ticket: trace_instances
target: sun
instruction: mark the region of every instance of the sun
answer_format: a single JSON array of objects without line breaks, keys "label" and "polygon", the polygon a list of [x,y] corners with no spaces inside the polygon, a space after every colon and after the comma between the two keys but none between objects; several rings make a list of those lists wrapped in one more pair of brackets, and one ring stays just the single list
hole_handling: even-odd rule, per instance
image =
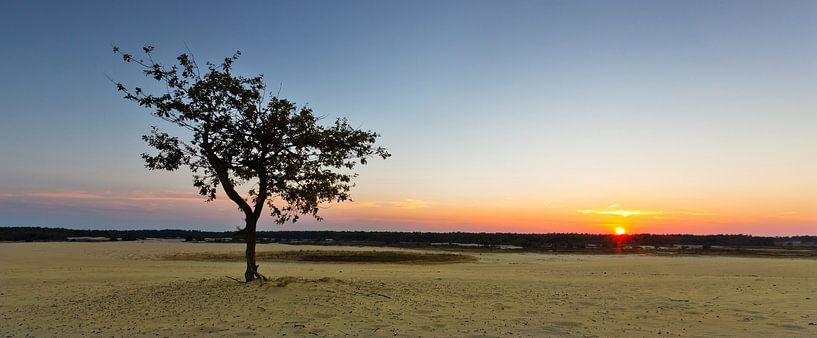
[{"label": "sun", "polygon": [[617,235],[622,235],[626,234],[626,229],[623,227],[616,227],[614,230]]}]

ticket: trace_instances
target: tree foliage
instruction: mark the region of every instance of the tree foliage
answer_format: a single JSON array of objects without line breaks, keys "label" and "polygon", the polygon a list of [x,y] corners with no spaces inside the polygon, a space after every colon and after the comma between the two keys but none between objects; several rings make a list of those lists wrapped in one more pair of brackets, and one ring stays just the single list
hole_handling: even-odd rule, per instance
[{"label": "tree foliage", "polygon": [[[310,108],[276,96],[267,97],[267,88],[262,75],[247,77],[233,74],[233,64],[239,59],[240,51],[226,58],[219,64],[208,63],[201,69],[191,54],[183,53],[176,58],[177,64],[167,66],[153,60],[153,46],[143,47],[144,58],[138,58],[115,47],[114,51],[126,62],[139,65],[146,76],[159,82],[166,88],[163,93],[148,93],[140,87],[129,88],[116,82],[117,89],[124,93],[124,98],[151,110],[156,117],[188,130],[192,137],[186,141],[162,131],[156,125],[143,138],[158,153],[142,155],[148,169],[173,171],[185,165],[193,171],[193,186],[209,201],[216,199],[219,186],[247,217],[257,219],[266,204],[277,223],[296,221],[301,214],[311,215],[320,220],[318,213],[321,203],[347,201],[356,175],[352,170],[359,164],[365,165],[370,157],[386,158],[390,156],[385,148],[374,145],[379,135],[375,132],[353,128],[346,119],[340,118],[328,125],[323,125]],[[243,197],[236,188],[248,184],[252,185]]]}]

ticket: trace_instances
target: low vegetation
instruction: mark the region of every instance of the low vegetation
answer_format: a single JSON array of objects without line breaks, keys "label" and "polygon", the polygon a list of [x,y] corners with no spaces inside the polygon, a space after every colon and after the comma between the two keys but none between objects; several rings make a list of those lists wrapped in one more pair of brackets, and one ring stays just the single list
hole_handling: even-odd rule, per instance
[{"label": "low vegetation", "polygon": [[[291,261],[345,263],[391,263],[414,264],[432,264],[453,263],[472,262],[478,260],[474,256],[450,253],[427,253],[404,251],[352,251],[330,250],[293,250],[291,251],[262,251],[257,253],[257,260],[264,261]],[[162,258],[169,260],[216,261],[242,261],[244,257],[242,252],[220,253],[204,252],[206,253],[175,253]]]}]

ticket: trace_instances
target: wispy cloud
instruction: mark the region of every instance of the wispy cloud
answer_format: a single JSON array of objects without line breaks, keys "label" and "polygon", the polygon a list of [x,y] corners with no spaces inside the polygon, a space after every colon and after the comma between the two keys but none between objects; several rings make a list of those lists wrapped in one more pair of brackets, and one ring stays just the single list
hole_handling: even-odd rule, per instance
[{"label": "wispy cloud", "polygon": [[620,205],[615,204],[602,209],[587,209],[577,210],[578,213],[584,214],[607,215],[614,215],[626,217],[635,216],[665,216],[676,215],[699,216],[710,216],[715,215],[715,213],[702,211],[676,210],[650,210],[628,209],[619,208]]},{"label": "wispy cloud", "polygon": [[402,201],[391,202],[390,204],[392,207],[406,209],[417,209],[426,208],[431,204],[428,202],[423,200],[415,199],[407,199]]},{"label": "wispy cloud", "polygon": [[[177,209],[180,204],[192,205],[197,204],[203,204],[205,199],[192,192],[168,192],[152,193],[130,192],[116,193],[110,192],[92,193],[81,191],[34,191],[32,192],[17,192],[0,194],[0,198],[3,202],[42,208],[62,208],[96,210],[141,210],[149,212],[168,209]],[[218,201],[220,205],[224,201]]]},{"label": "wispy cloud", "polygon": [[368,201],[340,204],[339,208],[357,209],[360,208],[384,208],[407,209],[421,209],[430,207],[432,204],[427,201],[419,199],[403,199],[405,200],[389,201]]},{"label": "wispy cloud", "polygon": [[35,197],[53,199],[95,199],[106,198],[103,196],[98,194],[94,194],[81,192],[32,192],[18,195],[16,196],[29,197]]},{"label": "wispy cloud", "polygon": [[666,213],[662,211],[646,210],[617,209],[590,209],[578,210],[579,213],[585,214],[608,215],[616,215],[626,217],[632,216],[655,215],[661,215]]},{"label": "wispy cloud", "polygon": [[197,194],[188,193],[172,192],[166,193],[140,194],[129,194],[123,197],[126,199],[137,201],[201,201],[205,199]]}]

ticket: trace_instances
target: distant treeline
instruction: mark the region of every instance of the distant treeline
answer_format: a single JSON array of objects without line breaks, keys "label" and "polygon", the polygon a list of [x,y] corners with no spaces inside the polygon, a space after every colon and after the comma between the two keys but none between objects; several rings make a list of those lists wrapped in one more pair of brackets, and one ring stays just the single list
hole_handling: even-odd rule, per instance
[{"label": "distant treeline", "polygon": [[[451,243],[474,244],[489,246],[511,245],[526,248],[584,248],[592,245],[604,248],[626,245],[648,245],[653,246],[686,245],[749,247],[771,246],[783,243],[817,243],[817,236],[765,237],[745,235],[664,235],[641,234],[618,236],[614,235],[561,233],[540,234],[451,232],[447,233],[425,232],[342,231],[260,231],[257,235],[260,242],[309,243],[331,242],[338,243],[362,243],[381,245],[428,245],[432,243]],[[242,241],[241,236],[231,231],[219,232],[188,230],[88,230],[36,227],[0,227],[0,241],[63,241],[79,237],[104,237],[113,240],[137,240],[151,238],[177,238],[189,241],[202,241],[206,239],[225,239],[229,241]]]}]

